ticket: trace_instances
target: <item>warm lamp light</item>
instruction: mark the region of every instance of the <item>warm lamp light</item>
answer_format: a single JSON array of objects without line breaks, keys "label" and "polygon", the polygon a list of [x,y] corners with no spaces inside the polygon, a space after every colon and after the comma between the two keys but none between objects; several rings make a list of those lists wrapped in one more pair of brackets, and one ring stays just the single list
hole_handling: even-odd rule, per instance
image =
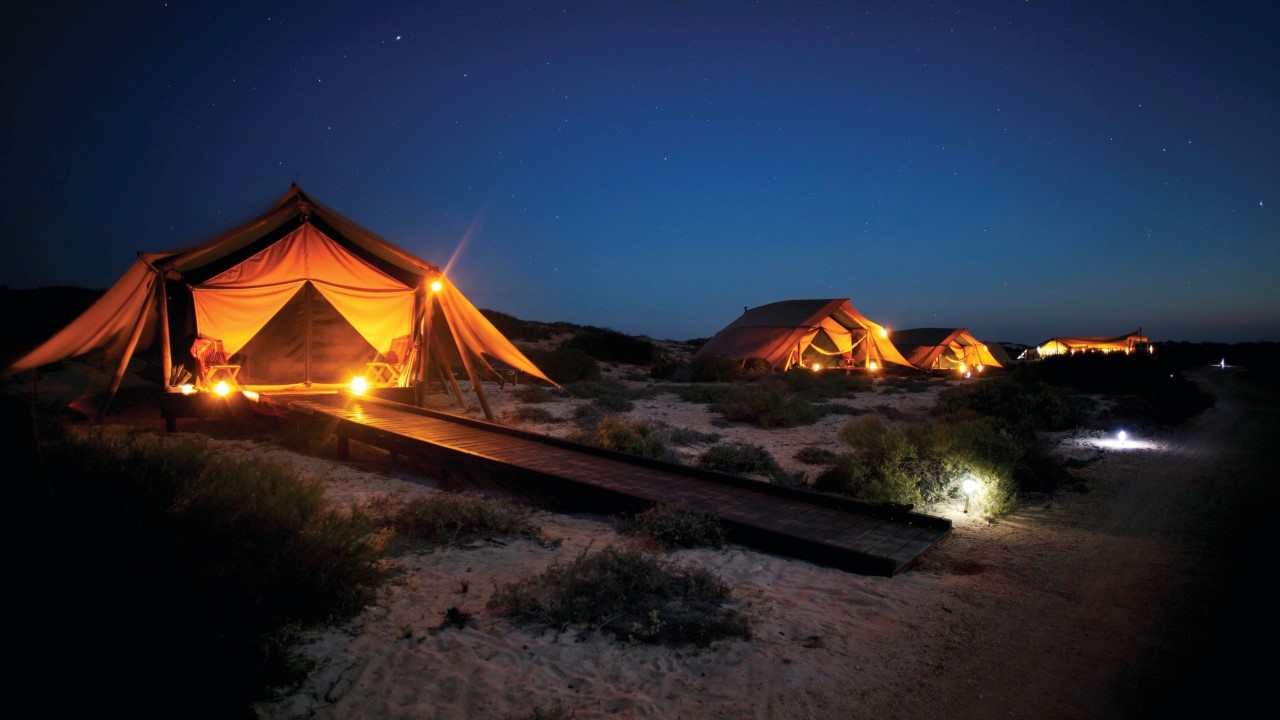
[{"label": "warm lamp light", "polygon": [[228,395],[231,389],[229,385],[226,381],[219,381],[214,388],[214,392],[221,397]]},{"label": "warm lamp light", "polygon": [[359,395],[364,395],[368,388],[368,382],[366,378],[362,376],[354,376],[351,382],[351,389],[354,394]]}]

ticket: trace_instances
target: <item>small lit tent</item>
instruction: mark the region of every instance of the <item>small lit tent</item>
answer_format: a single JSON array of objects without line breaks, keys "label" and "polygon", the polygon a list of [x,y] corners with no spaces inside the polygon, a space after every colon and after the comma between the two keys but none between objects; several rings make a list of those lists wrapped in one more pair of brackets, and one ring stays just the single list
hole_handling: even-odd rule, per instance
[{"label": "small lit tent", "polygon": [[1140,349],[1145,352],[1150,352],[1149,339],[1138,330],[1118,337],[1055,337],[1037,344],[1036,351],[1039,357],[1086,352],[1122,352],[1128,354]]},{"label": "small lit tent", "polygon": [[969,369],[980,371],[985,368],[1004,366],[992,348],[978,340],[966,328],[915,328],[895,331],[893,335],[894,344],[913,365],[924,370],[943,370],[964,372]]},{"label": "small lit tent", "polygon": [[888,331],[860,314],[847,299],[809,299],[780,301],[745,310],[741,316],[717,333],[695,353],[695,357],[715,355],[743,361],[759,358],[775,370],[786,370],[798,364],[810,365],[816,362],[823,366],[861,366],[872,370],[890,364],[912,367],[889,339]]},{"label": "small lit tent", "polygon": [[431,367],[444,379],[443,367],[460,362],[480,394],[477,371],[494,372],[492,363],[497,361],[537,379],[556,385],[499,332],[435,266],[417,258],[317,202],[294,185],[265,214],[207,242],[168,252],[141,253],[126,273],[78,318],[5,370],[6,376],[98,350],[119,363],[107,396],[113,395],[135,350],[159,340],[165,389],[210,380],[205,363],[235,370],[228,376],[241,388],[259,390],[333,389],[376,368],[382,385],[417,388]]}]

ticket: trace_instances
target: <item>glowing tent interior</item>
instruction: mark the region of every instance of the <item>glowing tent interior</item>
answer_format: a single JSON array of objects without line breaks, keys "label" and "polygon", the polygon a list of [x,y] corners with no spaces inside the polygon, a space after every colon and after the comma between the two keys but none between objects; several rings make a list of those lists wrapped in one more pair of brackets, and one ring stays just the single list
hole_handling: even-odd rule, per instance
[{"label": "glowing tent interior", "polygon": [[109,403],[135,351],[159,343],[164,387],[167,392],[205,391],[221,380],[241,389],[264,390],[334,389],[366,375],[376,385],[424,389],[429,368],[449,383],[461,403],[453,371],[460,364],[474,386],[487,415],[491,414],[480,387],[480,372],[500,377],[493,366],[496,362],[556,385],[488,321],[435,265],[422,261],[307,196],[295,185],[264,214],[209,241],[173,251],[141,253],[125,274],[79,317],[5,370],[6,376],[98,350],[118,365],[107,393]]},{"label": "glowing tent interior", "polygon": [[[966,328],[913,328],[895,331],[893,335],[894,344],[913,365],[924,370],[941,370],[963,372],[971,370],[979,372],[988,367],[1004,367],[1008,362],[1006,353],[978,340]],[[1003,363],[1000,356],[1006,357]]]},{"label": "glowing tent interior", "polygon": [[1150,353],[1149,338],[1143,335],[1141,329],[1124,335],[1113,337],[1055,337],[1037,344],[1034,351],[1041,357],[1082,352],[1118,352],[1131,353],[1137,350]]},{"label": "glowing tent interior", "polygon": [[847,299],[803,299],[780,301],[744,310],[743,314],[708,340],[693,357],[719,355],[744,362],[754,359],[762,360],[775,370],[786,370],[796,365],[828,367],[861,367],[873,370],[889,364],[913,367],[890,340],[888,330],[861,315]]}]

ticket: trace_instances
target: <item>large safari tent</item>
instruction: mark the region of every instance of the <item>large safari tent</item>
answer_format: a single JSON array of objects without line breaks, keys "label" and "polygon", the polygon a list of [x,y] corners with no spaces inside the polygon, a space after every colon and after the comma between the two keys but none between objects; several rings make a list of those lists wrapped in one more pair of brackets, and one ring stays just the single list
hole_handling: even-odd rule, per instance
[{"label": "large safari tent", "polygon": [[696,352],[694,357],[717,355],[741,361],[761,360],[774,370],[787,370],[797,365],[827,367],[859,367],[874,370],[890,364],[912,367],[890,339],[888,329],[866,318],[853,307],[848,298],[784,300],[746,309],[742,315],[714,335]]},{"label": "large safari tent", "polygon": [[375,387],[413,388],[414,400],[420,402],[429,376],[447,384],[462,403],[454,370],[466,372],[488,416],[489,411],[480,388],[481,376],[501,377],[495,365],[555,384],[486,319],[436,266],[413,256],[311,198],[295,185],[259,217],[208,241],[177,250],[141,253],[120,279],[75,320],[5,370],[6,376],[98,350],[117,365],[107,395],[109,403],[135,351],[159,342],[161,383],[167,392],[191,394],[226,388],[260,391],[336,390],[360,377]]},{"label": "large safari tent", "polygon": [[999,351],[974,337],[966,328],[913,328],[895,331],[892,336],[894,344],[912,364],[921,369],[963,372],[973,371],[980,372],[986,368],[1000,368],[1008,364],[1007,353]]},{"label": "large safari tent", "polygon": [[1037,344],[1034,352],[1040,357],[1087,352],[1122,352],[1128,354],[1137,351],[1150,352],[1149,338],[1139,330],[1115,337],[1096,336],[1082,337],[1054,337]]}]

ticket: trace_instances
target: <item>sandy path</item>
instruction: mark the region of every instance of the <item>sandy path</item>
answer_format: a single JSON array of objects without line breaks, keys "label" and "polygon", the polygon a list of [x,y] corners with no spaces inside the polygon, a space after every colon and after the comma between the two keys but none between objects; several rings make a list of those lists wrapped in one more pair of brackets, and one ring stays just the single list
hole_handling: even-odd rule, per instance
[{"label": "sandy path", "polygon": [[904,632],[935,638],[921,644],[889,641],[890,664],[901,647],[936,660],[921,668],[904,661],[897,678],[875,693],[858,717],[924,717],[941,711],[954,718],[1132,718],[1180,715],[1195,707],[1222,717],[1244,709],[1263,688],[1248,679],[1262,673],[1237,653],[1255,627],[1274,639],[1274,625],[1263,612],[1263,591],[1238,573],[1260,556],[1262,534],[1271,522],[1262,513],[1274,505],[1276,490],[1269,457],[1278,433],[1275,398],[1261,402],[1230,373],[1205,372],[1196,377],[1219,398],[1215,407],[1188,425],[1168,433],[1160,447],[1148,451],[1116,452],[1085,470],[1095,488],[1087,495],[1062,498],[1045,512],[1024,511],[979,534],[958,533],[921,564],[921,573],[947,573],[965,567],[974,574],[940,575],[937,600],[911,615]]}]

